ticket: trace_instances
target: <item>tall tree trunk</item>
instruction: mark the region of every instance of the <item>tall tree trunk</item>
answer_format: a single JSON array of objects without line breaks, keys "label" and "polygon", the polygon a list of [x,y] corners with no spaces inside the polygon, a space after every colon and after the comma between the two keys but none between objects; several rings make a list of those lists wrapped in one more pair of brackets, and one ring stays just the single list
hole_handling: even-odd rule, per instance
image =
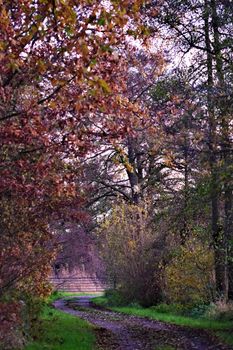
[{"label": "tall tree trunk", "polygon": [[[219,17],[217,11],[217,7],[216,0],[211,0],[213,36],[214,40],[213,44],[215,53],[216,71],[220,93],[224,96],[219,104],[221,133],[221,145],[223,165],[223,187],[224,191],[223,195],[224,203],[224,218],[222,238],[222,249],[224,249],[225,257],[225,268],[226,280],[225,300],[228,300],[229,282],[229,271],[232,266],[231,257],[232,259],[232,252],[231,241],[233,237],[232,216],[232,179],[230,178],[231,154],[230,150],[231,146],[229,131],[229,120],[227,93],[225,86],[224,68],[222,55],[222,51],[219,33],[220,24],[219,23]],[[233,287],[231,283],[230,290],[233,294]]]},{"label": "tall tree trunk", "polygon": [[214,247],[215,259],[216,293],[216,298],[224,296],[226,298],[228,286],[227,279],[225,255],[225,247],[223,246],[222,235],[219,220],[220,220],[219,207],[219,176],[218,171],[217,146],[216,131],[217,133],[216,122],[215,109],[213,97],[214,84],[213,71],[213,57],[211,53],[210,28],[209,20],[211,10],[209,6],[208,0],[205,0],[205,10],[204,14],[205,32],[205,41],[207,56],[207,70],[208,74],[207,85],[208,90],[207,95],[208,106],[209,140],[209,158],[211,173],[211,225]]},{"label": "tall tree trunk", "polygon": [[188,218],[187,212],[188,208],[189,188],[189,158],[188,154],[189,148],[189,140],[188,136],[189,132],[189,116],[188,114],[185,118],[184,127],[185,127],[184,144],[184,150],[183,154],[184,158],[184,196],[183,201],[184,199],[183,215],[183,219],[182,228],[180,234],[181,240],[181,244],[184,245],[189,235]]}]

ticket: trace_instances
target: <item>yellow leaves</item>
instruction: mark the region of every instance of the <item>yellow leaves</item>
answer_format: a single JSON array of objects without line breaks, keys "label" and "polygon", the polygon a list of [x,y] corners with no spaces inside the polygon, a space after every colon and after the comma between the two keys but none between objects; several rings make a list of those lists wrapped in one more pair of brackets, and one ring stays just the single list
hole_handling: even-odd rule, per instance
[{"label": "yellow leaves", "polygon": [[123,203],[118,205],[113,208],[111,214],[105,219],[101,225],[101,230],[107,239],[107,244],[111,242],[116,248],[119,243],[123,250],[125,245],[126,248],[126,254],[129,247],[133,251],[137,250],[144,243],[150,240],[152,236],[148,230],[147,225],[147,220],[149,219],[147,210],[143,207]]},{"label": "yellow leaves", "polygon": [[3,41],[0,41],[0,51],[2,51],[6,48],[7,44]]},{"label": "yellow leaves", "polygon": [[128,243],[128,247],[129,247],[131,251],[135,251],[135,250],[137,246],[137,244],[135,240],[129,240]]},{"label": "yellow leaves", "polygon": [[85,58],[89,55],[89,51],[88,47],[86,43],[82,43],[84,44],[81,44],[80,49],[81,52],[84,58]]},{"label": "yellow leaves", "polygon": [[89,93],[94,96],[95,96],[98,94],[98,90],[99,91],[105,94],[110,94],[112,91],[111,87],[109,85],[104,79],[97,76],[94,76],[93,78],[89,80],[89,83],[92,88],[92,89],[89,90]]},{"label": "yellow leaves", "polygon": [[51,100],[48,105],[49,107],[50,108],[54,110],[57,106],[57,102],[55,100]]},{"label": "yellow leaves", "polygon": [[165,157],[164,162],[167,167],[172,168],[174,167],[174,156],[171,154],[167,154]]},{"label": "yellow leaves", "polygon": [[107,82],[103,79],[98,79],[98,83],[99,85],[102,89],[104,93],[109,94],[113,91],[111,89]]},{"label": "yellow leaves", "polygon": [[9,23],[9,16],[7,11],[5,7],[4,6],[1,8],[0,15],[0,19],[1,25],[6,25],[6,27]]},{"label": "yellow leaves", "polygon": [[37,61],[38,69],[38,71],[42,74],[46,72],[47,66],[45,62],[46,61],[44,61],[40,59],[40,60]]},{"label": "yellow leaves", "polygon": [[134,169],[132,165],[128,162],[124,164],[126,165],[125,166],[128,172],[133,173],[134,171]]},{"label": "yellow leaves", "polygon": [[213,286],[213,268],[214,264],[213,253],[208,246],[192,237],[185,245],[181,247],[165,270],[167,288],[169,297],[171,301],[180,303],[191,304],[197,301],[206,301],[211,293],[211,283]]},{"label": "yellow leaves", "polygon": [[59,19],[60,24],[62,24],[66,29],[68,24],[70,27],[70,31],[72,32],[71,26],[72,28],[75,24],[77,16],[74,6],[71,6],[70,1],[64,0],[57,0],[56,3],[56,7],[55,14],[56,12],[57,19]]},{"label": "yellow leaves", "polygon": [[18,71],[19,71],[19,66],[17,62],[18,61],[14,61],[12,60],[8,65],[9,69],[14,73]]},{"label": "yellow leaves", "polygon": [[115,145],[116,154],[113,159],[113,162],[116,164],[123,164],[125,168],[128,172],[133,173],[134,171],[133,165],[131,164],[130,163],[128,158],[125,152],[122,147],[116,146]]},{"label": "yellow leaves", "polygon": [[151,34],[150,31],[149,27],[142,25],[143,26],[139,27],[140,33],[144,35],[145,36],[149,36]]},{"label": "yellow leaves", "polygon": [[152,250],[148,249],[154,240],[155,236],[148,224],[150,219],[148,210],[146,208],[144,203],[140,206],[128,204],[122,201],[122,202],[112,208],[107,218],[100,227],[101,235],[99,235],[99,240],[101,240],[102,254],[107,266],[108,272],[112,275],[117,277],[117,281],[119,285],[124,286],[135,285],[135,278],[141,278],[144,273],[146,274],[147,268],[149,266],[153,266],[154,256],[152,256]]},{"label": "yellow leaves", "polygon": [[51,85],[56,87],[57,86],[64,86],[66,83],[66,81],[62,79],[54,78],[53,77],[50,81]]}]

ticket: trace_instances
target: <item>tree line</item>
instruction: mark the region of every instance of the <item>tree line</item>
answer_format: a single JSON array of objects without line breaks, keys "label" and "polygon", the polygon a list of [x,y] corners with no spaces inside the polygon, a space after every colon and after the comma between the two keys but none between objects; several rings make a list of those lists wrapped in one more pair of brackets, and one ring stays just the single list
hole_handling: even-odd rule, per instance
[{"label": "tree line", "polygon": [[[1,195],[0,292],[2,315],[0,342],[13,348],[9,324],[26,324],[19,348],[30,334],[40,300],[50,293],[51,288],[45,280],[59,248],[55,224],[63,221],[75,222],[84,227],[91,221],[91,230],[97,228],[97,234],[110,276],[129,301],[136,299],[147,305],[163,300],[176,301],[183,295],[182,303],[222,299],[226,301],[233,298],[232,149],[232,2],[218,0],[190,1],[112,1],[108,3],[96,1],[5,0],[1,2],[0,79],[0,191]],[[25,303],[27,318],[22,322],[19,299]],[[185,294],[180,281],[186,286],[189,293]]]}]

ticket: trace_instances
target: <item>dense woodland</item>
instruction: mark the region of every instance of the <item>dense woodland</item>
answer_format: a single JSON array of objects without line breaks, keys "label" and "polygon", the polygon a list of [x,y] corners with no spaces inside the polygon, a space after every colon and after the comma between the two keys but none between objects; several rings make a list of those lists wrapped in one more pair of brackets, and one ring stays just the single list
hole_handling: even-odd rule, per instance
[{"label": "dense woodland", "polygon": [[[0,342],[4,349],[21,348],[34,332],[41,301],[52,291],[47,278],[60,247],[58,233],[54,228],[62,222],[73,223],[95,237],[107,268],[109,279],[114,282],[119,298],[127,303],[136,302],[146,306],[175,303],[185,307],[221,302],[227,305],[233,297],[233,210],[232,206],[233,172],[232,154],[233,124],[233,5],[231,1],[215,0],[158,1],[36,0],[1,0],[0,5],[0,197]],[[76,242],[81,239],[77,233]]]}]

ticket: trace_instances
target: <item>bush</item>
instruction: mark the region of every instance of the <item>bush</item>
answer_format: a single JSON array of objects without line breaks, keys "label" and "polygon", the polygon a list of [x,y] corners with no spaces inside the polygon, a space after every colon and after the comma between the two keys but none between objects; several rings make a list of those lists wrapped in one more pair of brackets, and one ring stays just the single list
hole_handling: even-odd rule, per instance
[{"label": "bush", "polygon": [[214,283],[213,273],[214,259],[213,253],[209,247],[201,242],[194,236],[189,239],[184,246],[181,247],[165,269],[166,287],[166,296],[170,303],[175,303],[182,304],[189,308],[193,307],[200,304],[202,305],[211,302],[213,297]]},{"label": "bush", "polygon": [[137,302],[144,306],[149,306],[162,301],[162,291],[161,278],[162,274],[160,264],[162,252],[161,243],[161,239],[157,237],[160,243],[159,248],[155,251],[156,234],[153,229],[151,220],[151,216],[145,203],[139,206],[123,203],[114,207],[108,218],[102,223],[99,234],[102,245],[102,251],[110,277],[116,282],[117,289],[122,297],[123,302],[128,303]]},{"label": "bush", "polygon": [[225,301],[220,300],[215,303],[211,303],[207,309],[204,315],[206,318],[215,320],[224,321],[233,321],[233,302],[226,303]]},{"label": "bush", "polygon": [[36,338],[39,336],[40,332],[40,319],[39,317],[45,304],[45,300],[37,296],[33,296],[29,294],[25,294],[21,297],[24,304],[22,315],[23,320],[22,320],[24,332],[28,339],[29,338]]},{"label": "bush", "polygon": [[23,306],[20,302],[0,302],[0,349],[9,350],[18,349],[22,349],[25,344],[25,339],[22,326],[22,310]]},{"label": "bush", "polygon": [[0,349],[9,350],[17,349],[18,350],[24,348],[25,344],[32,339],[36,339],[40,335],[41,327],[41,322],[39,318],[41,312],[45,302],[43,298],[35,295],[17,290],[12,290],[11,293],[6,293],[1,297],[0,302]]},{"label": "bush", "polygon": [[187,312],[187,315],[193,318],[205,318],[206,313],[209,309],[210,306],[205,304],[201,304],[199,305],[198,305],[193,308]]},{"label": "bush", "polygon": [[107,291],[106,291],[105,295],[108,300],[108,305],[111,306],[123,306],[127,305],[127,300],[124,299],[124,297],[119,291],[115,290],[109,290]]}]

